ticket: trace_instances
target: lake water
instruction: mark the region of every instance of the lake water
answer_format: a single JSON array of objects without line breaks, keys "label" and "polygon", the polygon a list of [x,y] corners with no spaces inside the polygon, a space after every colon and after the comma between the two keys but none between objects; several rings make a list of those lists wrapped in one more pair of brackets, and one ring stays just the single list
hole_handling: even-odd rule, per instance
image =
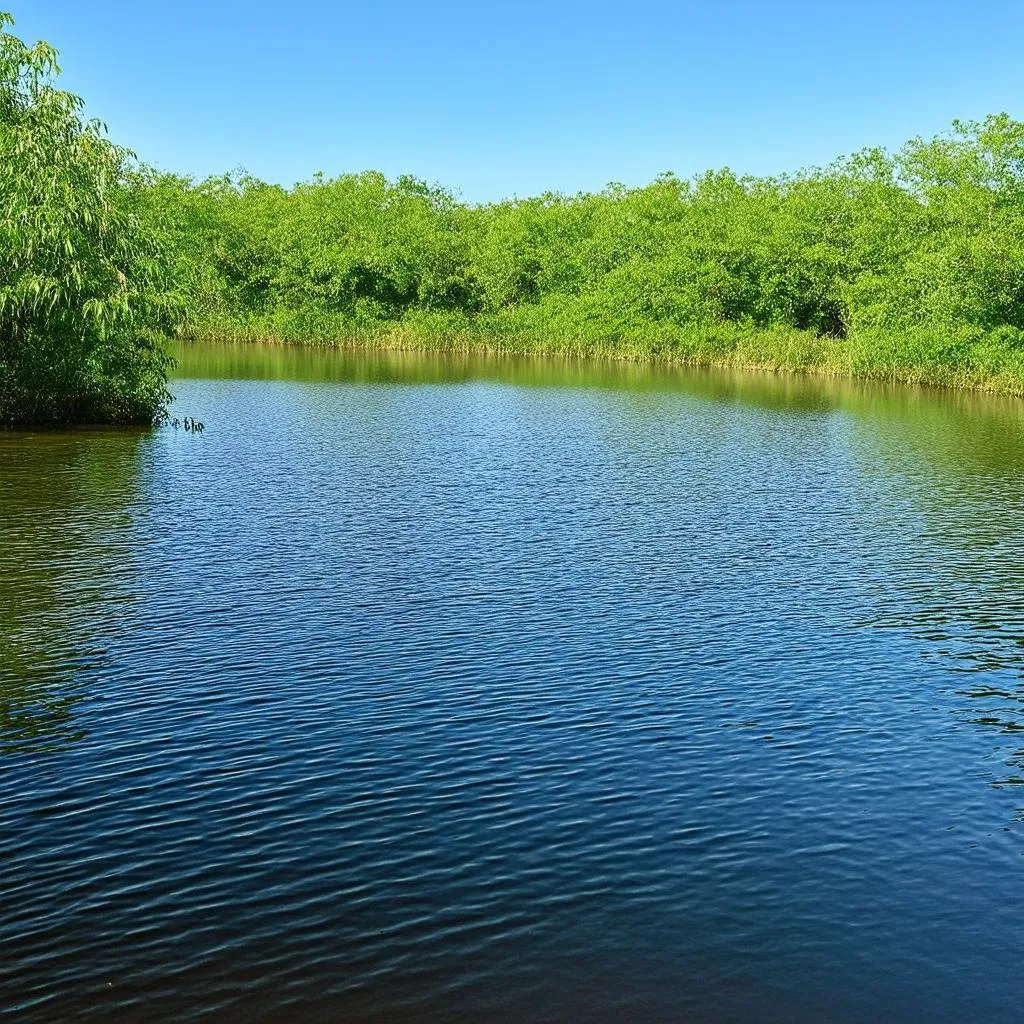
[{"label": "lake water", "polygon": [[0,434],[0,1014],[19,1020],[797,1020],[1021,1020],[1024,983],[1024,405],[980,396],[630,365],[220,346],[184,351],[175,414],[203,420],[206,429]]}]

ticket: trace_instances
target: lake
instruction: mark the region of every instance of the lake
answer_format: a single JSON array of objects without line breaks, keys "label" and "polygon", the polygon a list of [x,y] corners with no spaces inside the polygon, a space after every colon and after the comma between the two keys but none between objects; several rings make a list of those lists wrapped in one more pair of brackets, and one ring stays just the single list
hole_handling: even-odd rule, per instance
[{"label": "lake", "polygon": [[182,350],[174,411],[206,428],[0,433],[0,1015],[20,1020],[564,1021],[1020,1019],[1024,986],[1018,965],[1024,927],[1024,404],[1014,400],[816,379],[522,358],[211,346]]}]

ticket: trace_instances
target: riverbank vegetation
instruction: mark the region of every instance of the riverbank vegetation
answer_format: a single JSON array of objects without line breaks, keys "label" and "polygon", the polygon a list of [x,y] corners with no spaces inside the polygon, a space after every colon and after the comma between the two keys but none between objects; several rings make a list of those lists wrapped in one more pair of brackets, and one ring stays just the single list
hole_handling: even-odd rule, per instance
[{"label": "riverbank vegetation", "polygon": [[912,140],[896,153],[871,148],[822,168],[762,179],[716,170],[688,180],[666,173],[642,188],[611,185],[598,194],[556,194],[477,205],[409,176],[392,181],[375,172],[315,178],[287,189],[240,172],[201,181],[139,165],[81,115],[81,101],[54,87],[55,53],[43,43],[30,48],[2,32],[0,55],[0,420],[146,421],[166,407],[161,337],[557,352],[769,367],[1024,392],[1024,124],[1003,114],[961,124],[939,138]]},{"label": "riverbank vegetation", "polygon": [[241,174],[198,182],[146,170],[138,180],[152,222],[160,224],[187,317],[180,327],[186,337],[560,351],[740,364],[1012,390],[1024,388],[1024,124],[1000,114],[979,123],[955,123],[949,135],[911,142],[895,155],[875,148],[815,170],[771,178],[742,177],[723,169],[687,181],[666,173],[644,188],[609,187],[599,194],[549,195],[480,206],[461,204],[451,193],[408,177],[390,182],[376,172],[314,179],[288,190]]},{"label": "riverbank vegetation", "polygon": [[29,47],[4,29],[11,17],[0,13],[0,422],[150,422],[166,406],[165,357],[156,335],[177,322],[170,314],[167,262],[152,233],[132,210],[128,152],[110,143],[99,122],[83,120],[81,99],[55,88],[56,52],[44,42]]}]

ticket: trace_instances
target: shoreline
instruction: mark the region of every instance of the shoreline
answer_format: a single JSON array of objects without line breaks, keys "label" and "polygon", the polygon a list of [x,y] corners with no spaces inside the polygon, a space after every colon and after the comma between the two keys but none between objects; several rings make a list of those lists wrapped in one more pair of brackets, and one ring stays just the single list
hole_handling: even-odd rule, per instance
[{"label": "shoreline", "polygon": [[718,339],[680,345],[667,340],[659,343],[628,341],[611,343],[545,340],[495,334],[465,335],[436,335],[405,330],[383,333],[298,341],[281,335],[233,332],[203,333],[168,340],[175,345],[231,344],[317,350],[375,351],[552,358],[619,363],[646,364],[656,367],[684,367],[727,370],[783,376],[812,377],[1019,398],[1024,397],[1024,377],[1008,372],[994,375],[975,368],[888,364],[856,366],[846,339],[820,338],[798,332],[745,335],[723,345]]}]

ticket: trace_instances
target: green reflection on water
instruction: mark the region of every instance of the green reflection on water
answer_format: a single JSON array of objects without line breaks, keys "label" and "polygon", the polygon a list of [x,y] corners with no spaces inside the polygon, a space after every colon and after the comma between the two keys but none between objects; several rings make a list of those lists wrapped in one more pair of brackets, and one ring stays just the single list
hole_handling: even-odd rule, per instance
[{"label": "green reflection on water", "polygon": [[0,739],[0,752],[35,752],[56,750],[84,736],[74,719],[74,707],[86,696],[80,681],[81,670],[101,664],[103,657],[92,628],[101,609],[108,613],[121,588],[116,575],[125,569],[124,549],[131,523],[129,508],[137,496],[137,477],[146,433],[137,430],[86,430],[71,432],[0,432]]},{"label": "green reflection on water", "polygon": [[[1024,547],[1021,543],[1024,502],[1024,403],[1012,399],[811,377],[660,366],[652,364],[458,353],[432,353],[226,344],[181,347],[178,352],[180,377],[277,381],[424,384],[482,381],[525,387],[606,389],[644,394],[682,393],[704,401],[750,406],[792,417],[817,417],[824,431],[831,416],[851,427],[843,434],[860,484],[881,478],[910,503],[920,522],[922,545],[894,555],[894,566],[901,571],[871,626],[926,635],[941,656],[968,672],[1011,671],[1018,680],[1024,668]],[[0,441],[0,750],[53,749],[82,735],[74,716],[85,672],[103,664],[102,620],[131,589],[132,515],[141,500],[139,476],[150,434],[137,431],[81,431],[45,433],[6,432]],[[964,687],[965,719],[1012,741],[1024,726],[1024,686],[1004,684],[998,687]],[[1006,763],[1024,769],[1024,749],[1015,747]],[[204,419],[210,409],[182,410]],[[229,434],[232,425],[219,422],[214,429]],[[778,436],[785,443],[785,419]]]},{"label": "green reflection on water", "polygon": [[[855,484],[865,502],[875,501],[872,480],[910,510],[916,523],[901,525],[905,550],[891,552],[893,575],[889,592],[880,594],[876,616],[864,625],[925,637],[935,656],[961,671],[1011,673],[1019,682],[1009,687],[970,687],[957,692],[970,703],[960,712],[963,721],[985,728],[997,737],[1004,764],[1024,773],[1024,748],[1015,746],[1024,722],[1024,534],[1024,401],[1007,397],[834,378],[672,366],[647,363],[493,354],[226,344],[182,347],[178,352],[180,377],[416,384],[486,381],[523,387],[612,389],[640,393],[682,393],[700,400],[745,405],[796,417],[819,416],[824,431],[830,417],[840,417],[849,429],[841,433],[855,467]],[[879,543],[886,544],[884,512],[879,510],[876,526]],[[779,430],[779,444],[785,444],[786,427]],[[1016,774],[996,785],[1020,781]]]},{"label": "green reflection on water", "polygon": [[[179,378],[418,384],[438,384],[479,380],[528,387],[605,388],[619,390],[683,392],[717,400],[735,401],[779,411],[810,412],[840,409],[861,415],[904,423],[912,440],[919,433],[929,447],[952,443],[957,457],[966,452],[1001,463],[1008,458],[1024,466],[1024,453],[1011,441],[1024,439],[1024,402],[1016,398],[825,377],[622,361],[475,352],[443,352],[230,343],[178,345],[174,350]],[[955,421],[954,430],[936,430],[940,425],[947,428]]]}]

